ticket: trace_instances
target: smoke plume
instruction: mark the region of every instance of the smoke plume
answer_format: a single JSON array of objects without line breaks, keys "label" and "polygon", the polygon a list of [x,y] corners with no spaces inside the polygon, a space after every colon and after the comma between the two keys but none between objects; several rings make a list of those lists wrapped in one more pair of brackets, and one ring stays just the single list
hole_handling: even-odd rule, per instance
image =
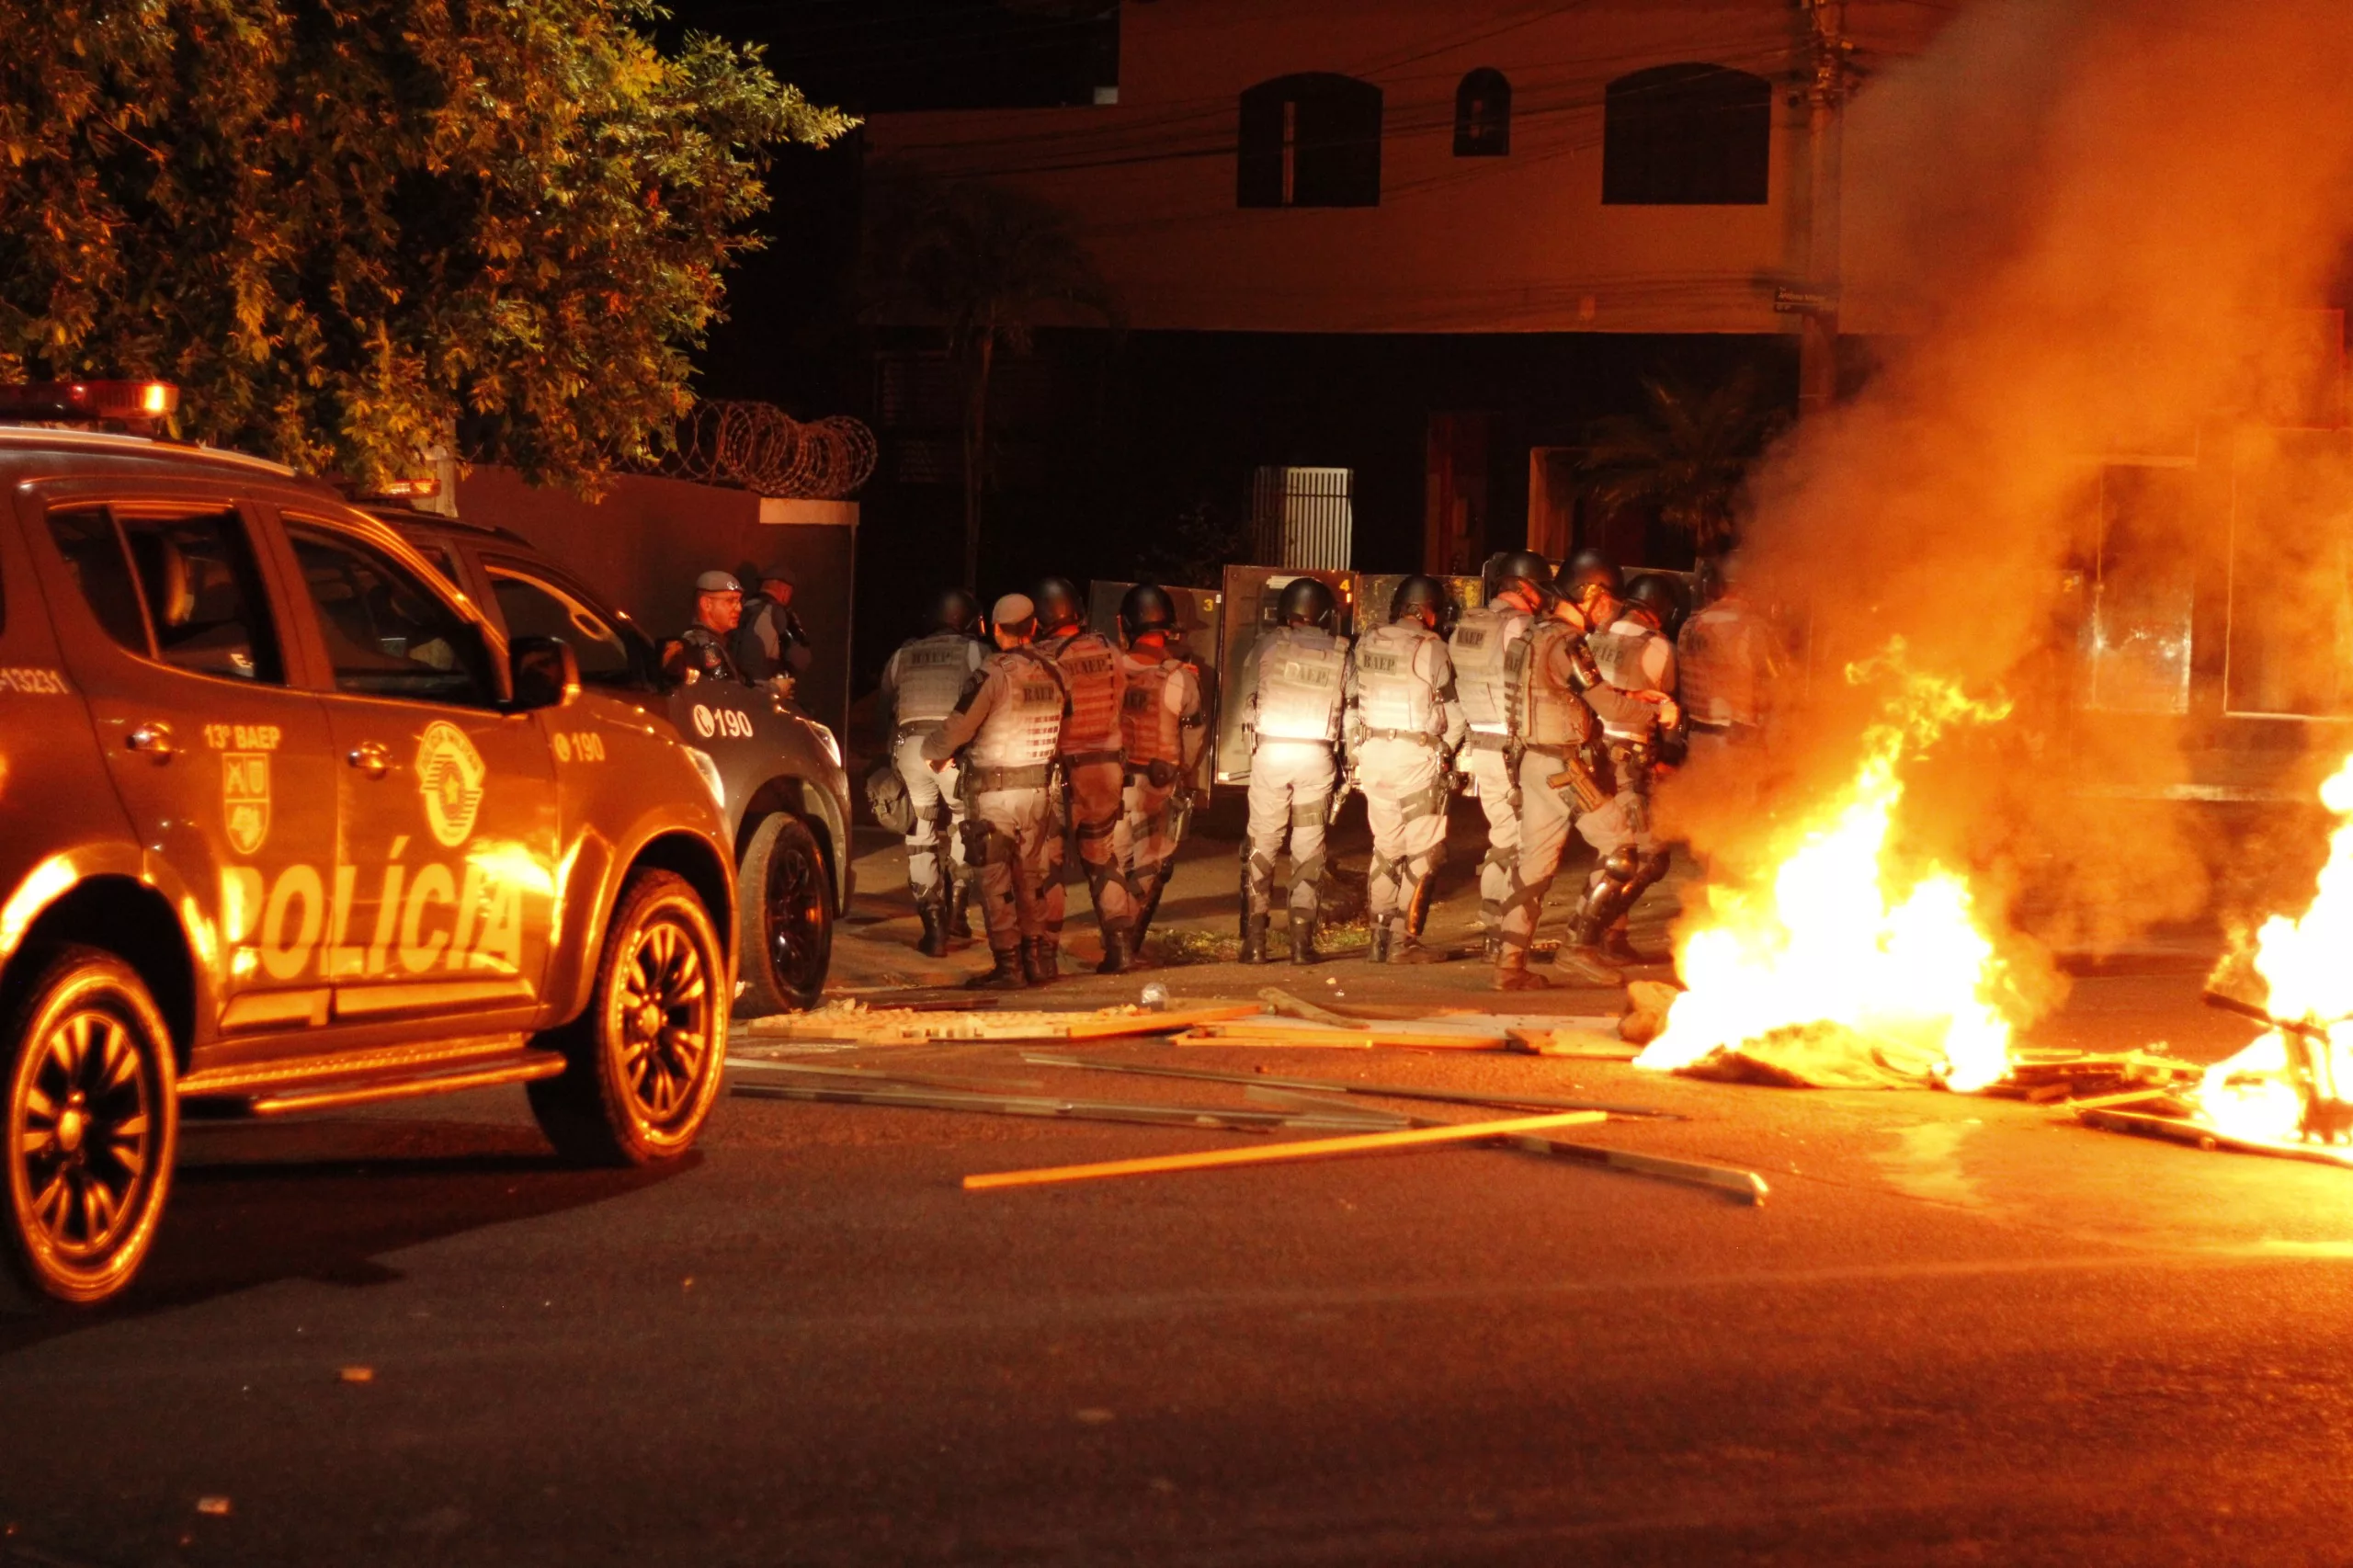
[{"label": "smoke plume", "polygon": [[[1874,693],[1842,679],[1843,666],[1903,638],[1907,664],[2011,699],[2010,720],[1941,742],[1910,768],[1904,826],[1911,849],[1969,869],[1983,902],[2052,944],[2100,946],[2202,908],[2214,892],[2211,808],[2152,805],[2212,740],[2198,715],[2224,676],[2217,651],[2246,647],[2230,678],[2234,708],[2279,689],[2353,688],[2353,618],[2346,608],[2353,488],[2341,437],[2279,428],[2344,424],[2333,321],[2317,311],[2344,260],[2353,187],[2353,14],[2338,0],[2222,7],[2204,0],[1981,0],[1948,23],[1931,47],[1869,81],[1847,114],[1845,248],[1849,322],[1870,321],[1881,363],[1859,395],[1790,436],[1759,471],[1747,537],[1750,569],[1789,601],[1810,604],[1809,702],[1774,756],[1764,812],[1696,776],[1667,804],[1697,846],[1735,875],[1783,853],[1771,833],[1849,775]],[[2161,622],[2175,604],[2199,626],[2199,666],[2169,665]],[[2256,670],[2253,613],[2307,630]],[[2103,692],[2087,694],[2079,650],[2094,638],[2119,654]],[[2281,722],[2274,738],[2291,749],[2320,726]],[[2246,562],[2268,574],[2258,601]],[[2279,506],[2259,517],[2249,486]],[[2327,731],[2331,764],[2346,739]]]}]

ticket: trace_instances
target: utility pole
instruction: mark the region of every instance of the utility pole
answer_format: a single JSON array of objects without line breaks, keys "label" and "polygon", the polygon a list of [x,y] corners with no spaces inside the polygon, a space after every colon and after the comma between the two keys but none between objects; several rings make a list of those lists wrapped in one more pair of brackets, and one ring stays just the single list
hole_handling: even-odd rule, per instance
[{"label": "utility pole", "polygon": [[1841,272],[1840,236],[1842,192],[1843,108],[1852,90],[1848,43],[1844,31],[1845,0],[1801,0],[1810,69],[1807,81],[1810,194],[1805,295],[1802,317],[1799,409],[1802,421],[1828,410],[1836,399]]}]

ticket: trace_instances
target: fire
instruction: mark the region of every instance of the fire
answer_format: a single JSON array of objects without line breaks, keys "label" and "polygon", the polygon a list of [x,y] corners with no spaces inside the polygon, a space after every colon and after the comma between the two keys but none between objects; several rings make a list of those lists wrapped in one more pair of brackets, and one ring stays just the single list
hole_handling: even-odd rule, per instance
[{"label": "fire", "polygon": [[2314,1026],[2323,1036],[2291,1053],[2290,1041],[2279,1030],[2268,1031],[2233,1057],[2208,1070],[2196,1099],[2204,1119],[2222,1133],[2252,1140],[2291,1141],[2302,1136],[2306,1096],[2297,1083],[2308,1054],[2316,1092],[2333,1100],[2353,1064],[2353,756],[2349,756],[2320,790],[2321,801],[2337,820],[2332,831],[2329,854],[2311,903],[2300,918],[2274,915],[2256,933],[2254,968],[2268,988],[2265,1006],[2274,1017]]},{"label": "fire", "polygon": [[1972,701],[1955,683],[1902,670],[1900,642],[1887,658],[1847,671],[1850,683],[1892,675],[1900,684],[1881,720],[1864,733],[1862,763],[1846,790],[1811,815],[1769,876],[1747,886],[1710,886],[1705,913],[1681,935],[1677,963],[1688,992],[1675,1000],[1665,1031],[1637,1058],[1637,1066],[1671,1072],[1718,1050],[1794,1034],[1826,1047],[1876,1051],[1931,1064],[1954,1089],[1981,1088],[2005,1075],[2012,1025],[1995,1002],[2005,990],[2005,965],[1979,922],[1965,879],[1936,864],[1907,875],[1895,844],[1904,761],[1957,722],[1995,722],[2009,711],[2004,701]]}]

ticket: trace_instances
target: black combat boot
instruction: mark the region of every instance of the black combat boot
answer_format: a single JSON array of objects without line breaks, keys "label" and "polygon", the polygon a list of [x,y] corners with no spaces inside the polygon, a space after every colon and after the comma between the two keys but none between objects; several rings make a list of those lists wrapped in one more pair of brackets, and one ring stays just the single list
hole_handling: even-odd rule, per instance
[{"label": "black combat boot", "polygon": [[1608,918],[1607,893],[1597,888],[1572,920],[1568,933],[1554,956],[1554,967],[1573,983],[1612,989],[1624,985],[1624,975],[1608,962],[1598,943]]},{"label": "black combat boot", "polygon": [[974,934],[970,924],[967,908],[972,887],[972,878],[952,881],[947,903],[946,933],[951,938],[969,941]]},{"label": "black combat boot", "polygon": [[1268,916],[1262,915],[1245,916],[1243,925],[1239,961],[1247,964],[1264,964],[1269,961],[1267,948]]},{"label": "black combat boot", "polygon": [[1173,862],[1164,862],[1153,871],[1149,885],[1140,898],[1131,942],[1131,951],[1139,954],[1142,951],[1145,937],[1155,915],[1160,900],[1173,869]]},{"label": "black combat boot", "polygon": [[1447,954],[1425,946],[1408,931],[1396,934],[1388,962],[1398,965],[1424,965],[1447,961]]},{"label": "black combat boot", "polygon": [[1313,944],[1317,921],[1315,912],[1294,905],[1290,913],[1290,960],[1294,965],[1307,965],[1317,961],[1319,955]]},{"label": "black combat boot", "polygon": [[1495,971],[1495,989],[1504,992],[1549,989],[1551,983],[1544,976],[1530,970],[1528,965],[1526,949],[1514,948],[1499,948],[1499,956]]},{"label": "black combat boot", "polygon": [[990,971],[969,978],[963,984],[967,989],[1015,990],[1027,988],[1029,983],[1023,965],[1021,952],[1018,949],[993,950],[994,966]]},{"label": "black combat boot", "polygon": [[1371,928],[1367,953],[1368,961],[1384,964],[1391,961],[1392,928],[1385,920]]},{"label": "black combat boot", "polygon": [[1095,971],[1100,974],[1117,974],[1126,971],[1135,960],[1131,933],[1126,929],[1107,930],[1103,936],[1104,957]]},{"label": "black combat boot", "polygon": [[940,958],[946,955],[948,949],[948,937],[943,908],[937,903],[926,903],[917,905],[917,914],[923,929],[917,944],[918,952],[928,958]]},{"label": "black combat boot", "polygon": [[1059,978],[1059,939],[1052,937],[1040,937],[1025,941],[1022,950],[1022,963],[1031,985],[1046,985]]},{"label": "black combat boot", "polygon": [[1621,924],[1611,926],[1604,935],[1600,943],[1602,953],[1614,963],[1629,967],[1642,967],[1667,961],[1656,954],[1646,954],[1633,945],[1626,926]]}]

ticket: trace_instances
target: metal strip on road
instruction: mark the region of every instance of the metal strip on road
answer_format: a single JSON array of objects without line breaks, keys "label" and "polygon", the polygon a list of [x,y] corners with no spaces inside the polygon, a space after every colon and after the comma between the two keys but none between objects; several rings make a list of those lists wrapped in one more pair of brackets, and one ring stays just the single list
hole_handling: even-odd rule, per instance
[{"label": "metal strip on road", "polygon": [[1225,1073],[1217,1071],[1110,1062],[1043,1052],[1024,1052],[1021,1060],[1030,1064],[1221,1083],[1412,1099],[1496,1108],[1527,1108],[1543,1110],[1596,1110],[1617,1116],[1659,1119],[1688,1119],[1679,1114],[1648,1107],[1509,1094],[1473,1094],[1404,1085]]}]

